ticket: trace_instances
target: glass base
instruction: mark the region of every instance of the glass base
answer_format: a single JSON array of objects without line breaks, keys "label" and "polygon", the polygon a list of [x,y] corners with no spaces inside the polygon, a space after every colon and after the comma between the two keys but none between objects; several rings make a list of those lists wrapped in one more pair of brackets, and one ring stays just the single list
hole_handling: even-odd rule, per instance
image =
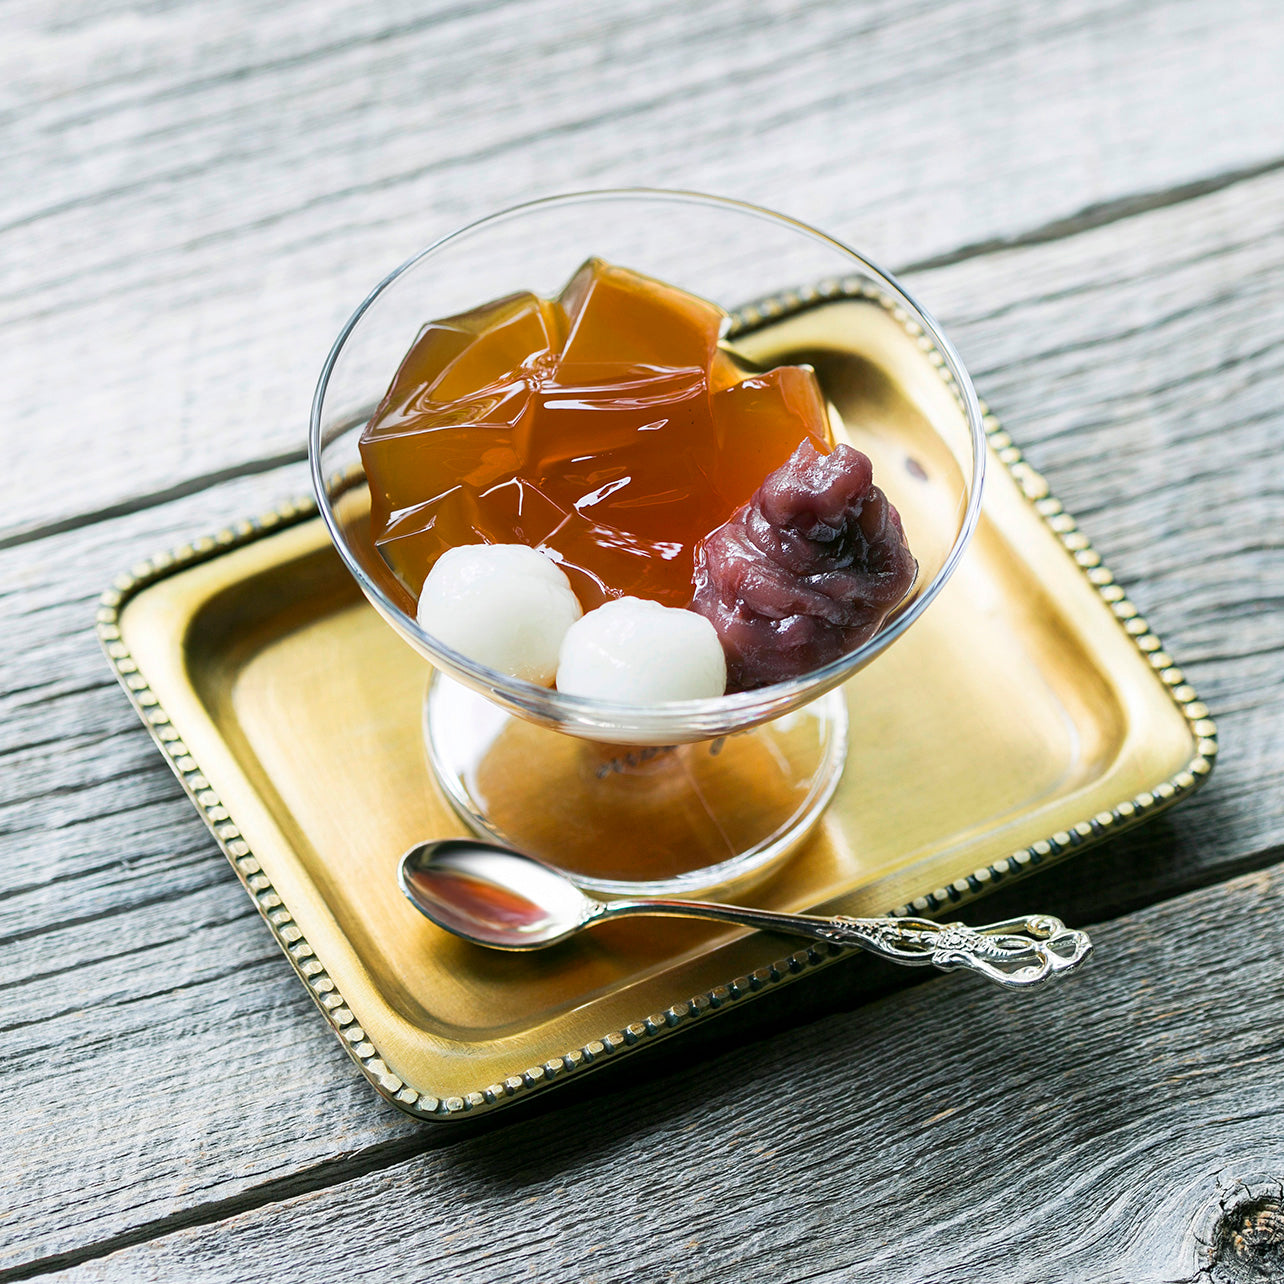
[{"label": "glass base", "polygon": [[716,740],[661,748],[595,744],[519,718],[441,674],[434,673],[425,702],[425,732],[429,759],[438,781],[458,813],[478,835],[537,857],[567,874],[588,891],[613,895],[682,894],[740,883],[779,864],[799,846],[819,820],[841,777],[847,746],[847,711],[841,688],[768,724]]}]

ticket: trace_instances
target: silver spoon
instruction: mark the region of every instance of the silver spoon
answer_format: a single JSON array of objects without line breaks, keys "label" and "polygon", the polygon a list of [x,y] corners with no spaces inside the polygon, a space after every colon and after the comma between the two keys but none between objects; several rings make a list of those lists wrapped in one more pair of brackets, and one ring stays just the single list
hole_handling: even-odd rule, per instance
[{"label": "silver spoon", "polygon": [[943,970],[969,969],[1011,988],[1029,987],[1080,966],[1092,951],[1089,937],[1049,915],[1033,915],[979,927],[914,918],[878,918],[826,917],[665,898],[596,901],[587,896],[568,877],[532,858],[495,845],[468,839],[422,843],[408,850],[397,871],[402,891],[422,914],[447,931],[484,946],[521,951],[552,945],[605,920],[637,915],[660,915],[710,919],[858,947],[911,967],[931,964]]}]

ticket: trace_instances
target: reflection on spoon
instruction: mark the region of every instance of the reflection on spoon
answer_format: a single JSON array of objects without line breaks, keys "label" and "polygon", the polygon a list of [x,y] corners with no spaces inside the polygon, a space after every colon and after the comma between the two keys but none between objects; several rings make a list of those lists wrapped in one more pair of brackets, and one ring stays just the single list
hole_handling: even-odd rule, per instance
[{"label": "reflection on spoon", "polygon": [[419,844],[404,855],[399,868],[400,887],[415,907],[441,928],[478,944],[506,950],[528,950],[552,945],[609,918],[643,915],[660,915],[709,919],[855,946],[902,964],[975,971],[1005,986],[1024,989],[1077,967],[1089,956],[1092,946],[1086,933],[1070,929],[1053,916],[1035,915],[975,928],[959,923],[941,924],[925,919],[824,917],[665,898],[596,901],[587,896],[564,875],[525,855],[476,840],[459,839]]}]

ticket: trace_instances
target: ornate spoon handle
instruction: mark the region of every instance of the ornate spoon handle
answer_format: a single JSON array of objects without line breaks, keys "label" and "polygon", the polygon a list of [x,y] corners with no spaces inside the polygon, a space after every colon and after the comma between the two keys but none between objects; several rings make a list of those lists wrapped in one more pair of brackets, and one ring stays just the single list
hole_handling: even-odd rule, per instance
[{"label": "ornate spoon handle", "polygon": [[1061,920],[1049,915],[1031,915],[974,928],[960,923],[941,923],[920,919],[860,919],[835,916],[826,939],[858,946],[899,963],[911,965],[932,965],[946,971],[967,968],[1011,989],[1034,986],[1083,964],[1093,948],[1086,932],[1067,928]]},{"label": "ornate spoon handle", "polygon": [[1087,959],[1093,947],[1087,933],[1069,928],[1057,917],[1037,914],[978,927],[913,918],[859,918],[840,916],[829,918],[680,900],[656,899],[592,904],[590,920],[640,914],[654,914],[712,919],[815,938],[860,948],[905,965],[971,970],[1007,988],[1033,987],[1076,968]]}]

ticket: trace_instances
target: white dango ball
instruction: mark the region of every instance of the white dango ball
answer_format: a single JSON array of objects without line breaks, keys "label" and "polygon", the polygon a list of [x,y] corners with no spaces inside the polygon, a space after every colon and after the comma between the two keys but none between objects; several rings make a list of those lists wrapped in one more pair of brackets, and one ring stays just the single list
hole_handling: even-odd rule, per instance
[{"label": "white dango ball", "polygon": [[566,575],[554,562],[529,546],[513,544],[455,546],[441,555],[428,573],[418,601],[417,620],[422,629],[445,646],[482,665],[506,675],[546,686],[551,685],[556,677],[559,650],[565,634],[583,612]]},{"label": "white dango ball", "polygon": [[562,643],[557,676],[558,689],[564,693],[645,707],[666,702],[722,696],[726,685],[726,656],[712,624],[704,617],[686,609],[666,607],[654,601],[625,596],[592,609],[568,629]]}]

